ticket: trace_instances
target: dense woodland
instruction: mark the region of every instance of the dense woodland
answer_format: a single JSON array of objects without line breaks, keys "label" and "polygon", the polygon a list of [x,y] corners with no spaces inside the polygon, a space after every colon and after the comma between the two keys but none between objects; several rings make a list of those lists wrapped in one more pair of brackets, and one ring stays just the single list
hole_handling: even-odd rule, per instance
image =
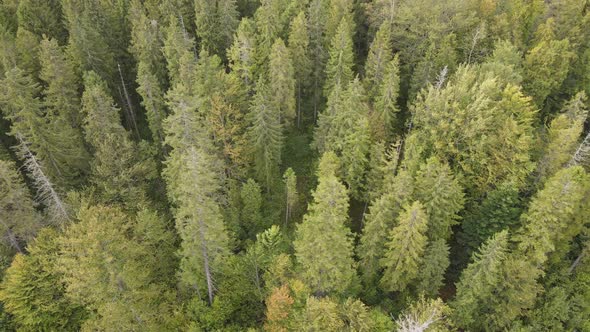
[{"label": "dense woodland", "polygon": [[0,331],[590,331],[590,118],[590,0],[0,0]]}]

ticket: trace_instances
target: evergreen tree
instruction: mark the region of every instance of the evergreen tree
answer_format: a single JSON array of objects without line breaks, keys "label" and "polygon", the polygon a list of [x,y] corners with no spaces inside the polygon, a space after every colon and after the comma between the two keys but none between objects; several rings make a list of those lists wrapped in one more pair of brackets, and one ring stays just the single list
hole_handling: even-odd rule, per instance
[{"label": "evergreen tree", "polygon": [[85,90],[82,97],[82,111],[85,116],[84,122],[85,138],[93,149],[94,159],[92,163],[92,183],[96,186],[104,202],[116,202],[133,206],[145,200],[148,182],[156,176],[155,164],[148,146],[143,142],[138,144],[132,141],[120,121],[119,109],[115,105],[113,99],[109,96],[106,84],[93,72],[87,72],[84,78]]},{"label": "evergreen tree", "polygon": [[545,23],[539,26],[536,37],[537,41],[536,45],[529,50],[525,57],[524,65],[525,79],[523,83],[526,90],[534,99],[537,106],[542,107],[547,97],[559,88],[567,76],[570,64],[575,57],[575,53],[572,52],[570,43],[568,39],[558,40],[554,40],[554,20],[550,17]]},{"label": "evergreen tree", "polygon": [[253,150],[254,164],[257,177],[262,184],[263,182],[267,191],[270,191],[275,179],[279,176],[278,170],[281,160],[281,151],[284,140],[280,120],[279,110],[273,107],[272,99],[267,85],[262,79],[257,83],[256,93],[253,98],[248,117],[251,124],[248,130],[247,134],[249,145]]},{"label": "evergreen tree", "polygon": [[269,91],[271,99],[271,107],[275,108],[278,113],[280,121],[288,126],[292,124],[296,116],[295,103],[295,82],[293,64],[290,54],[282,39],[278,38],[273,44],[270,55],[269,74]]},{"label": "evergreen tree", "polygon": [[390,62],[386,64],[380,86],[373,88],[377,90],[374,105],[372,120],[372,126],[375,133],[374,136],[386,139],[390,138],[393,134],[393,130],[398,123],[397,118],[400,110],[397,101],[400,90],[400,78],[399,57],[396,55]]},{"label": "evergreen tree", "polygon": [[16,15],[18,19],[18,25],[40,37],[40,36],[45,35],[51,38],[56,38],[61,42],[65,42],[67,34],[62,23],[62,12],[61,5],[59,0],[52,0],[45,2],[40,2],[29,0],[18,1],[18,8],[16,12]]},{"label": "evergreen tree", "polygon": [[217,0],[213,1],[203,0],[195,0],[195,6],[196,30],[197,36],[200,40],[200,47],[212,53],[221,55],[231,44],[234,32],[238,24],[238,13],[236,4],[236,0]]},{"label": "evergreen tree", "polygon": [[459,213],[463,209],[464,196],[460,185],[453,175],[449,167],[444,163],[440,163],[437,158],[429,158],[420,168],[416,175],[415,192],[414,198],[424,203],[424,207],[429,218],[428,235],[429,239],[433,241],[439,239],[449,240],[452,234],[451,228],[458,223]]},{"label": "evergreen tree", "polygon": [[329,43],[325,41],[326,22],[325,18],[327,14],[327,1],[321,0],[311,0],[309,5],[307,14],[310,43],[311,73],[310,75],[311,81],[311,89],[313,96],[314,122],[316,121],[319,108],[322,102],[322,89],[324,85],[325,77],[326,62],[329,57],[328,52]]},{"label": "evergreen tree", "polygon": [[168,105],[172,112],[165,122],[166,142],[172,149],[166,163],[166,168],[163,174],[168,187],[168,194],[173,204],[177,230],[182,241],[179,251],[180,259],[180,277],[182,284],[200,294],[207,294],[208,302],[212,304],[216,287],[215,283],[229,252],[229,239],[222,219],[220,190],[221,184],[220,163],[199,117],[196,111],[196,103],[186,87],[181,83],[168,93]]},{"label": "evergreen tree", "polygon": [[326,82],[324,86],[324,92],[326,96],[329,96],[336,85],[340,86],[343,90],[353,78],[354,57],[351,30],[349,23],[346,19],[342,19],[331,42],[329,53],[329,59],[326,68]]},{"label": "evergreen tree", "polygon": [[260,74],[267,72],[268,64],[272,46],[277,38],[284,38],[283,34],[285,27],[282,20],[282,15],[287,8],[288,1],[283,0],[262,0],[260,6],[254,15],[257,35],[256,36],[257,43],[256,52],[256,62],[259,68],[263,68]]},{"label": "evergreen tree", "polygon": [[343,178],[350,188],[353,196],[359,199],[364,198],[366,172],[370,143],[370,130],[367,116],[369,111],[365,98],[365,93],[359,80],[355,79],[345,92],[341,91],[340,85],[336,86],[329,97],[327,109],[321,115],[315,132],[313,144],[321,154],[326,151],[333,151],[340,156],[342,163]]},{"label": "evergreen tree", "polygon": [[437,239],[437,240],[430,242],[425,251],[424,256],[423,263],[418,277],[419,281],[417,285],[417,292],[423,294],[428,297],[437,297],[439,290],[444,284],[444,276],[446,271],[450,264],[449,252],[450,248],[446,243],[444,239]]},{"label": "evergreen tree", "polygon": [[196,51],[193,39],[189,37],[182,20],[181,22],[175,16],[171,17],[169,26],[165,28],[164,33],[165,37],[163,51],[166,62],[170,86],[173,87],[182,81],[189,88],[192,81],[189,76],[196,65]]},{"label": "evergreen tree", "polygon": [[17,254],[0,285],[0,299],[3,303],[3,308],[12,315],[17,326],[23,330],[43,330],[78,331],[87,314],[85,310],[65,296],[66,285],[61,279],[62,275],[56,271],[56,258],[59,253],[58,235],[56,231],[47,228],[42,230],[34,241],[28,247],[28,255]]},{"label": "evergreen tree", "polygon": [[547,135],[547,142],[543,150],[542,158],[539,162],[537,171],[539,179],[545,179],[550,177],[567,164],[571,159],[578,145],[578,139],[583,131],[584,123],[587,117],[588,111],[586,104],[586,96],[584,92],[580,92],[564,105],[564,106],[561,114],[551,121]]},{"label": "evergreen tree", "polygon": [[69,227],[63,235],[58,238],[60,251],[57,260],[58,270],[63,276],[67,297],[93,313],[83,324],[82,330],[103,330],[115,324],[122,329],[129,330],[139,329],[154,330],[167,329],[173,316],[172,293],[165,284],[170,275],[161,275],[157,264],[163,260],[172,259],[172,247],[167,244],[173,239],[156,218],[152,217],[154,212],[142,211],[134,218],[127,216],[120,209],[102,206],[84,207],[79,213],[80,222]]},{"label": "evergreen tree", "polygon": [[40,217],[35,209],[35,204],[30,195],[21,177],[17,172],[15,164],[9,161],[0,160],[0,224],[3,241],[1,242],[5,247],[10,248],[9,252],[18,252],[23,253],[25,249],[25,244],[33,238],[41,226],[41,222]]},{"label": "evergreen tree", "polygon": [[403,212],[399,216],[397,222],[397,226],[390,230],[389,237],[384,255],[380,260],[381,267],[384,268],[383,276],[381,280],[381,287],[388,291],[402,291],[412,282],[418,277],[418,270],[424,258],[423,255],[426,248],[427,239],[426,234],[428,227],[428,217],[425,212],[423,206],[418,200],[410,205],[406,205]]},{"label": "evergreen tree", "polygon": [[[374,101],[378,95],[384,82],[389,64],[393,58],[392,46],[391,44],[390,25],[386,22],[381,25],[381,26],[371,44],[365,65],[365,73],[363,82],[365,85],[369,101]],[[396,87],[392,87],[393,88],[397,96]],[[399,82],[397,88],[399,90]]]},{"label": "evergreen tree", "polygon": [[298,203],[297,178],[295,173],[292,168],[288,168],[283,175],[283,180],[285,187],[285,225],[288,223],[293,214],[294,209]]},{"label": "evergreen tree", "polygon": [[246,86],[253,86],[257,76],[257,71],[255,57],[257,45],[257,42],[255,38],[255,29],[254,22],[250,19],[246,17],[242,18],[235,34],[233,43],[229,49],[227,56],[230,63],[229,65],[232,70],[232,73],[236,73],[243,81]]},{"label": "evergreen tree", "polygon": [[451,305],[453,309],[453,319],[459,327],[471,329],[477,329],[486,327],[480,319],[480,313],[486,312],[486,308],[494,295],[492,291],[497,284],[501,279],[502,267],[503,261],[507,259],[508,243],[508,231],[501,231],[485,242],[480,248],[478,252],[473,254],[473,260],[462,273],[460,280],[456,285],[457,289],[457,295]]},{"label": "evergreen tree", "polygon": [[354,31],[354,27],[353,16],[352,12],[354,4],[352,0],[330,0],[325,2],[329,3],[328,4],[328,8],[327,15],[323,18],[326,20],[325,27],[325,36],[328,43],[333,40],[334,36],[338,34],[342,21],[347,21],[347,29],[349,29],[348,33],[352,33]]},{"label": "evergreen tree", "polygon": [[253,179],[247,179],[249,180],[242,185],[241,193],[240,193],[242,201],[241,222],[246,238],[252,237],[264,228],[262,215],[261,214],[262,201],[261,188]]},{"label": "evergreen tree", "polygon": [[311,71],[310,46],[309,34],[307,26],[307,20],[305,14],[302,10],[291,22],[288,40],[288,47],[293,64],[295,83],[297,110],[297,122],[298,128],[301,122],[303,98],[308,85]]},{"label": "evergreen tree", "polygon": [[352,257],[353,253],[353,247],[351,233],[345,226],[347,220],[348,200],[346,187],[336,177],[339,167],[339,160],[333,152],[327,152],[322,156],[318,172],[319,184],[313,194],[314,200],[310,205],[302,223],[298,226],[294,243],[296,258],[302,269],[302,278],[315,294],[346,294],[351,288],[355,279],[355,264]]}]

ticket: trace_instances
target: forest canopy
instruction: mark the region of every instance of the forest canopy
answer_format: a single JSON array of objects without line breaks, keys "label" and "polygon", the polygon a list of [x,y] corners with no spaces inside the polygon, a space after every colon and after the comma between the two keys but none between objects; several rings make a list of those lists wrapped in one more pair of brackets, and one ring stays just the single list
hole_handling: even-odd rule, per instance
[{"label": "forest canopy", "polygon": [[0,0],[0,331],[510,331],[590,331],[590,0]]}]

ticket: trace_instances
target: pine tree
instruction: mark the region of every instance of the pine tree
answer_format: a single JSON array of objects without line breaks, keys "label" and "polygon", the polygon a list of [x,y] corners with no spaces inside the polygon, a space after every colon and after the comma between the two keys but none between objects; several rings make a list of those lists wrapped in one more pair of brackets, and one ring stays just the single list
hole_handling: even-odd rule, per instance
[{"label": "pine tree", "polygon": [[284,123],[289,127],[296,117],[295,102],[295,83],[293,65],[289,52],[281,38],[278,38],[273,45],[270,56],[269,80],[271,99],[272,97],[272,107],[276,108],[282,123]]},{"label": "pine tree", "polygon": [[[365,73],[363,81],[368,97],[369,101],[373,102],[376,99],[387,76],[388,67],[393,59],[392,45],[391,40],[390,24],[386,22],[381,25],[381,26],[371,44],[365,65]],[[398,87],[391,87],[397,96],[397,89],[399,89],[399,81],[398,83]]]},{"label": "pine tree", "polygon": [[285,225],[287,225],[289,221],[293,214],[294,209],[298,203],[297,178],[295,173],[292,168],[288,168],[283,175],[283,180],[285,188]]},{"label": "pine tree", "polygon": [[209,305],[213,303],[216,278],[221,272],[225,257],[229,254],[229,240],[222,218],[220,190],[222,178],[219,170],[221,165],[196,110],[196,104],[187,87],[180,82],[168,94],[168,106],[173,112],[165,121],[166,142],[172,149],[166,163],[166,168],[163,174],[168,187],[168,194],[175,210],[176,227],[182,241],[179,251],[181,283],[200,294],[207,294]]},{"label": "pine tree", "polygon": [[429,218],[428,235],[429,239],[433,241],[439,239],[449,240],[452,234],[451,228],[458,223],[459,213],[463,208],[464,201],[464,197],[461,186],[454,177],[452,172],[447,164],[439,162],[437,158],[429,158],[420,168],[416,175],[415,193],[414,198],[424,203],[424,207]]},{"label": "pine tree", "polygon": [[427,241],[426,232],[428,228],[428,218],[423,206],[418,200],[410,205],[406,205],[403,212],[399,216],[397,222],[397,226],[390,231],[385,253],[383,258],[380,259],[380,265],[384,269],[383,276],[381,280],[381,287],[388,291],[402,291],[412,282],[418,277],[418,269],[422,263]]},{"label": "pine tree", "polygon": [[310,43],[305,12],[301,11],[291,22],[288,40],[288,47],[293,64],[295,83],[297,110],[297,125],[300,126],[302,115],[302,109],[303,97],[306,92],[309,82],[311,70],[310,49]]},{"label": "pine tree", "polygon": [[197,36],[200,40],[200,47],[214,54],[221,55],[231,44],[234,32],[238,25],[238,13],[236,4],[236,0],[216,0],[212,1],[204,0],[195,0],[195,6],[196,30]]},{"label": "pine tree", "polygon": [[25,248],[25,244],[33,239],[41,225],[40,217],[35,209],[35,205],[20,175],[17,173],[16,166],[13,162],[0,160],[0,224],[3,241],[1,242],[5,247],[10,248],[10,252],[18,252],[23,253]]},{"label": "pine tree", "polygon": [[0,288],[0,298],[3,303],[3,308],[12,315],[17,326],[23,330],[45,330],[78,331],[87,314],[81,306],[73,303],[65,295],[65,284],[61,279],[62,275],[55,270],[56,258],[59,253],[59,249],[57,240],[59,235],[56,231],[46,228],[41,231],[35,240],[28,247],[28,255],[18,254],[7,271]]},{"label": "pine tree", "polygon": [[327,152],[321,158],[318,173],[319,182],[318,186],[313,194],[314,200],[310,205],[302,223],[298,226],[294,243],[296,258],[302,269],[302,278],[315,294],[345,294],[354,286],[355,274],[355,264],[352,257],[353,251],[351,232],[345,225],[348,218],[348,200],[346,187],[335,177],[340,165],[335,153]]},{"label": "pine tree", "polygon": [[326,81],[324,87],[324,92],[326,96],[329,96],[331,92],[336,85],[340,86],[344,89],[353,78],[353,73],[354,57],[351,30],[349,23],[346,19],[342,19],[331,42],[331,46],[329,52],[329,59],[326,68]]},{"label": "pine tree", "polygon": [[258,180],[263,183],[267,191],[271,190],[274,181],[279,175],[278,170],[281,160],[281,151],[284,139],[278,109],[274,108],[270,94],[269,89],[264,81],[260,80],[257,85],[256,92],[253,98],[248,117],[251,124],[248,130],[247,134],[249,145],[253,150],[254,164]]}]

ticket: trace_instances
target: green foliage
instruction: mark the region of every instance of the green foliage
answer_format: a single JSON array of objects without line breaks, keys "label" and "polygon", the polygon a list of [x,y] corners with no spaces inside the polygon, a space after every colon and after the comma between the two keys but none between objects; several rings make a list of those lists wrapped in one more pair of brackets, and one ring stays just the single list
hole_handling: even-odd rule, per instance
[{"label": "green foliage", "polygon": [[444,285],[444,275],[450,264],[449,252],[450,248],[446,243],[444,239],[438,239],[428,244],[424,254],[423,265],[418,276],[419,282],[417,286],[417,292],[423,294],[428,297],[436,297],[440,288]]},{"label": "green foliage", "polygon": [[17,254],[0,285],[0,299],[4,305],[4,309],[12,315],[19,330],[28,331],[48,331],[52,330],[69,331],[78,331],[86,316],[86,312],[81,306],[74,303],[65,296],[66,284],[61,280],[62,274],[56,271],[56,258],[59,252],[58,233],[50,229],[43,229],[29,246],[27,255]]},{"label": "green foliage", "polygon": [[264,228],[262,215],[261,214],[262,198],[260,186],[252,179],[248,179],[242,186],[240,194],[242,202],[241,221],[241,225],[246,236],[246,238],[252,237]]},{"label": "green foliage", "polygon": [[297,191],[297,178],[295,173],[292,168],[288,168],[283,175],[283,179],[285,187],[285,224],[288,223],[293,214],[293,210],[296,208],[299,201],[299,195]]},{"label": "green foliage", "polygon": [[200,48],[204,49],[212,53],[220,55],[230,46],[235,30],[238,24],[238,13],[236,4],[236,0],[217,0],[213,1],[205,0],[196,0],[194,4],[195,6],[196,30],[197,36],[200,40]]},{"label": "green foliage", "polygon": [[310,205],[302,223],[298,226],[294,243],[296,257],[302,271],[301,275],[303,279],[313,292],[317,294],[345,294],[350,291],[356,276],[353,255],[352,233],[345,225],[347,221],[348,200],[346,187],[336,178],[336,173],[339,167],[339,160],[333,152],[327,152],[322,156],[318,172],[319,183],[313,194],[314,200]]},{"label": "green foliage", "polygon": [[380,264],[384,271],[380,283],[381,287],[385,290],[390,291],[401,291],[418,277],[419,268],[423,260],[427,241],[426,232],[428,228],[428,218],[423,206],[418,200],[410,205],[406,205],[398,217],[397,224],[389,233],[388,240],[383,258],[380,259]]},{"label": "green foliage", "polygon": [[269,74],[269,91],[271,99],[271,107],[275,109],[279,116],[280,121],[288,126],[292,124],[296,116],[295,103],[295,82],[293,64],[289,51],[282,40],[278,37],[273,44],[270,55]]},{"label": "green foliage", "polygon": [[380,85],[372,89],[376,90],[372,121],[372,125],[375,136],[386,139],[393,136],[393,131],[398,123],[397,119],[399,111],[398,101],[400,86],[400,78],[399,57],[395,56],[391,61],[386,64],[383,72]]},{"label": "green foliage", "polygon": [[[387,22],[382,24],[371,44],[365,66],[365,75],[363,81],[370,101],[374,101],[379,93],[379,91],[384,84],[383,83],[388,75],[388,67],[393,58],[390,26]],[[399,89],[399,80],[398,83],[398,87],[393,86],[391,88],[397,96],[397,89]],[[393,100],[395,104],[395,96]]]},{"label": "green foliage", "polygon": [[305,12],[301,11],[292,21],[290,25],[290,29],[288,39],[288,46],[293,65],[295,83],[297,110],[297,123],[299,128],[302,115],[302,105],[304,102],[303,98],[308,88],[311,71],[310,46],[310,39]]},{"label": "green foliage", "polygon": [[329,97],[337,85],[342,89],[345,89],[348,84],[353,78],[353,73],[354,57],[352,41],[351,28],[347,20],[343,19],[340,23],[332,40],[329,52],[329,59],[326,68],[326,82],[324,86],[324,94]]}]

